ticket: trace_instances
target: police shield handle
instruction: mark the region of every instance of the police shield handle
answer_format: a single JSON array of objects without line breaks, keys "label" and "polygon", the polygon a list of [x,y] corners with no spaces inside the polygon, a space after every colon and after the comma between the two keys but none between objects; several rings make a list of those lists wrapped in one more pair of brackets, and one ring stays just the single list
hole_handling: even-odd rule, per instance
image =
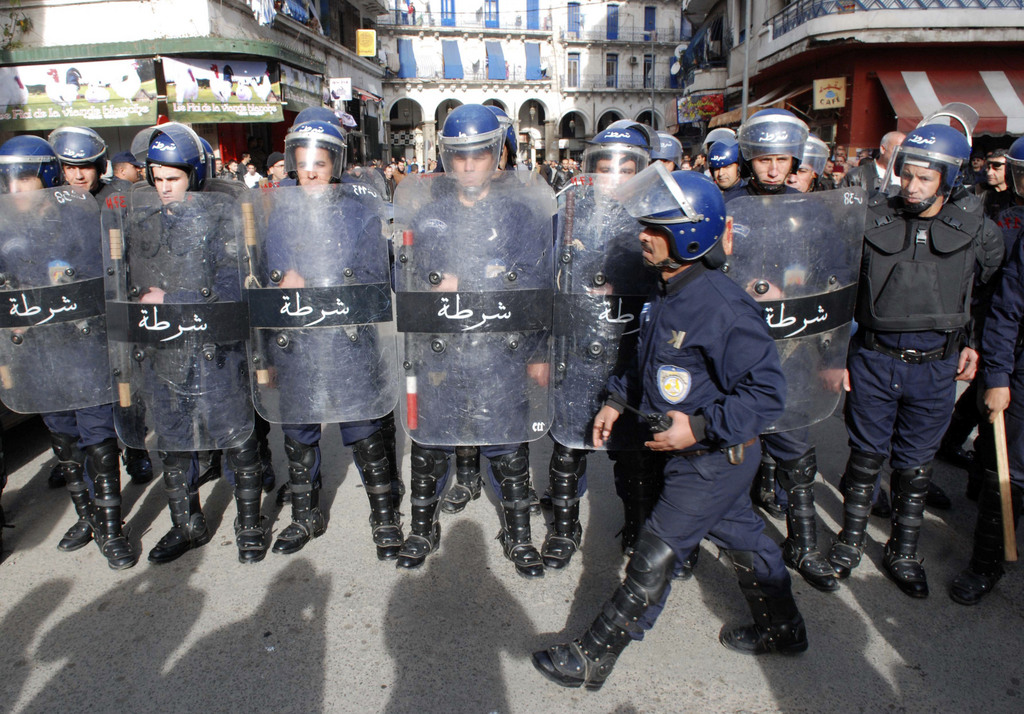
[{"label": "police shield handle", "polygon": [[[254,262],[253,258],[257,243],[255,214],[253,204],[244,201],[241,206],[244,236],[248,266],[249,277],[254,279],[253,270]],[[269,385],[271,380],[270,370],[265,368],[255,370],[258,385]]]},{"label": "police shield handle", "polygon": [[13,381],[10,368],[8,365],[0,365],[0,385],[5,390],[10,390],[13,386]]},{"label": "police shield handle", "polygon": [[[115,276],[123,272],[117,269],[123,263],[124,247],[122,231],[115,228],[109,230],[109,244],[110,256]],[[123,409],[131,406],[131,390],[130,383],[121,380],[128,378],[129,370],[120,366],[117,371],[120,378],[117,383],[119,404]],[[120,280],[115,280],[118,300],[123,300],[125,287]]]},{"label": "police shield handle", "polygon": [[[418,414],[417,379],[414,372],[406,375],[406,416],[407,428],[411,431],[418,429]],[[414,233],[410,230],[402,230],[402,252],[398,260],[405,262],[411,259],[414,242]],[[410,342],[410,334],[405,337],[406,341],[407,355]]]},{"label": "police shield handle", "polygon": [[995,414],[993,425],[995,436],[997,471],[1001,502],[1004,544],[1004,560],[1009,561],[1017,561],[1017,554],[1010,488],[1010,474],[1004,416],[1004,412],[1000,411]]}]

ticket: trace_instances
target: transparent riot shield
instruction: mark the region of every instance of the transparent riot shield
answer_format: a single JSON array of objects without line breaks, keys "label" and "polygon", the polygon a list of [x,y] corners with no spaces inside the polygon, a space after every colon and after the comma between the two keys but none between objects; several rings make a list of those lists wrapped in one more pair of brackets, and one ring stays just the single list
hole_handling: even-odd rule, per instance
[{"label": "transparent riot shield", "polygon": [[403,424],[413,439],[424,445],[472,445],[511,444],[537,439],[548,430],[549,345],[552,308],[552,252],[555,203],[550,187],[541,181],[523,183],[510,172],[456,174],[433,174],[408,176],[399,186],[395,197],[397,327],[402,336],[406,396],[402,408]]},{"label": "transparent riot shield", "polygon": [[0,399],[12,410],[23,413],[46,412],[78,409],[112,402],[108,366],[99,209],[92,195],[66,187],[0,195]]},{"label": "transparent riot shield", "polygon": [[377,193],[364,184],[336,184],[328,186],[283,187],[260,193],[256,198],[254,231],[246,230],[245,243],[251,269],[246,276],[251,332],[250,347],[255,408],[265,419],[277,423],[345,422],[382,417],[395,408],[398,398],[397,345],[393,318],[387,237],[383,233],[383,203]]},{"label": "transparent riot shield", "polygon": [[115,424],[120,438],[131,447],[144,448],[147,436],[154,433],[156,449],[172,451],[198,451],[229,448],[241,444],[253,430],[253,420],[246,349],[249,330],[239,265],[243,219],[239,202],[223,192],[185,193],[182,200],[163,196],[150,186],[136,184],[128,194],[126,210],[105,212],[103,235],[108,268],[107,297],[111,372],[116,385]]},{"label": "transparent riot shield", "polygon": [[780,432],[808,426],[832,415],[839,401],[855,304],[866,206],[865,191],[851,188],[805,194],[739,198],[726,205],[732,224],[731,253],[723,270],[763,306],[765,319],[776,342],[787,384],[785,414],[766,431]]},{"label": "transparent riot shield", "polygon": [[[607,380],[616,368],[623,368],[635,352],[640,316],[644,302],[655,283],[656,273],[644,266],[638,236],[642,227],[611,194],[622,176],[584,174],[573,178],[569,186],[559,194],[558,237],[555,248],[556,274],[552,336],[551,433],[557,442],[575,449],[593,449],[592,438],[593,418],[602,406]],[[641,448],[643,441],[640,434],[628,434],[621,428],[602,449]]]}]

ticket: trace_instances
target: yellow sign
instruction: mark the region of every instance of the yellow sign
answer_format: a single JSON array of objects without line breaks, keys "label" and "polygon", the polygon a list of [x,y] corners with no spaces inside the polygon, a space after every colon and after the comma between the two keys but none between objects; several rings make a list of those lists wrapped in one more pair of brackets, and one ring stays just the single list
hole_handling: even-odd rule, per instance
[{"label": "yellow sign", "polygon": [[813,81],[814,110],[845,107],[846,102],[846,77],[838,77],[837,78],[817,79]]},{"label": "yellow sign", "polygon": [[357,55],[364,57],[373,57],[377,55],[376,40],[376,31],[369,29],[360,29],[356,31],[356,39]]}]

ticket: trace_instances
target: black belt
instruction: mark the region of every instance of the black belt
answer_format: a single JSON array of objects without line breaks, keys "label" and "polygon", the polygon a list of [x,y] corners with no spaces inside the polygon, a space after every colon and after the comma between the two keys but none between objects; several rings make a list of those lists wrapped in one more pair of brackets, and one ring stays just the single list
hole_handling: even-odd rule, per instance
[{"label": "black belt", "polygon": [[[678,456],[689,457],[694,457],[703,456],[716,453],[727,453],[731,449],[736,449],[737,447],[741,447],[745,448],[751,446],[757,441],[757,437],[744,443],[728,447],[724,447],[708,449],[700,449],[696,450],[679,452]],[[739,456],[742,460],[742,451]]]},{"label": "black belt", "polygon": [[875,333],[866,330],[864,342],[865,346],[881,354],[895,358],[907,364],[917,365],[947,358],[952,354],[955,340],[954,332],[949,334],[946,346],[932,350],[903,349],[891,348],[879,343],[875,338]]}]

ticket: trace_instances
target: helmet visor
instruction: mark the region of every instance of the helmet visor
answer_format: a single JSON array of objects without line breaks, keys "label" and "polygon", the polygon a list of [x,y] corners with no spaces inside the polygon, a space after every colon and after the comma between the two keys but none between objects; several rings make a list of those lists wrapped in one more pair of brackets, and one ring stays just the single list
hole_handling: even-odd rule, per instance
[{"label": "helmet visor", "polygon": [[484,172],[488,175],[497,169],[500,156],[507,129],[505,125],[499,122],[499,129],[470,136],[444,137],[440,139],[440,155],[444,172],[454,176]]},{"label": "helmet visor", "polygon": [[585,149],[582,160],[583,168],[583,173],[594,174],[609,174],[632,175],[639,174],[649,165],[649,154],[640,147],[626,144],[593,144]]},{"label": "helmet visor", "polygon": [[[668,211],[682,211],[688,221],[699,221],[704,218],[693,207],[686,198],[682,190],[662,163],[655,162],[618,188],[614,195],[633,218],[642,219]],[[682,219],[676,218],[671,222],[676,223]]]},{"label": "helmet visor", "polygon": [[1024,197],[1024,161],[1013,159],[1007,156],[1006,160],[1010,175],[1010,181],[1017,196]]},{"label": "helmet visor", "polygon": [[346,155],[345,143],[327,135],[303,132],[288,134],[285,143],[285,167],[288,174],[304,172],[339,181],[344,172]]}]

